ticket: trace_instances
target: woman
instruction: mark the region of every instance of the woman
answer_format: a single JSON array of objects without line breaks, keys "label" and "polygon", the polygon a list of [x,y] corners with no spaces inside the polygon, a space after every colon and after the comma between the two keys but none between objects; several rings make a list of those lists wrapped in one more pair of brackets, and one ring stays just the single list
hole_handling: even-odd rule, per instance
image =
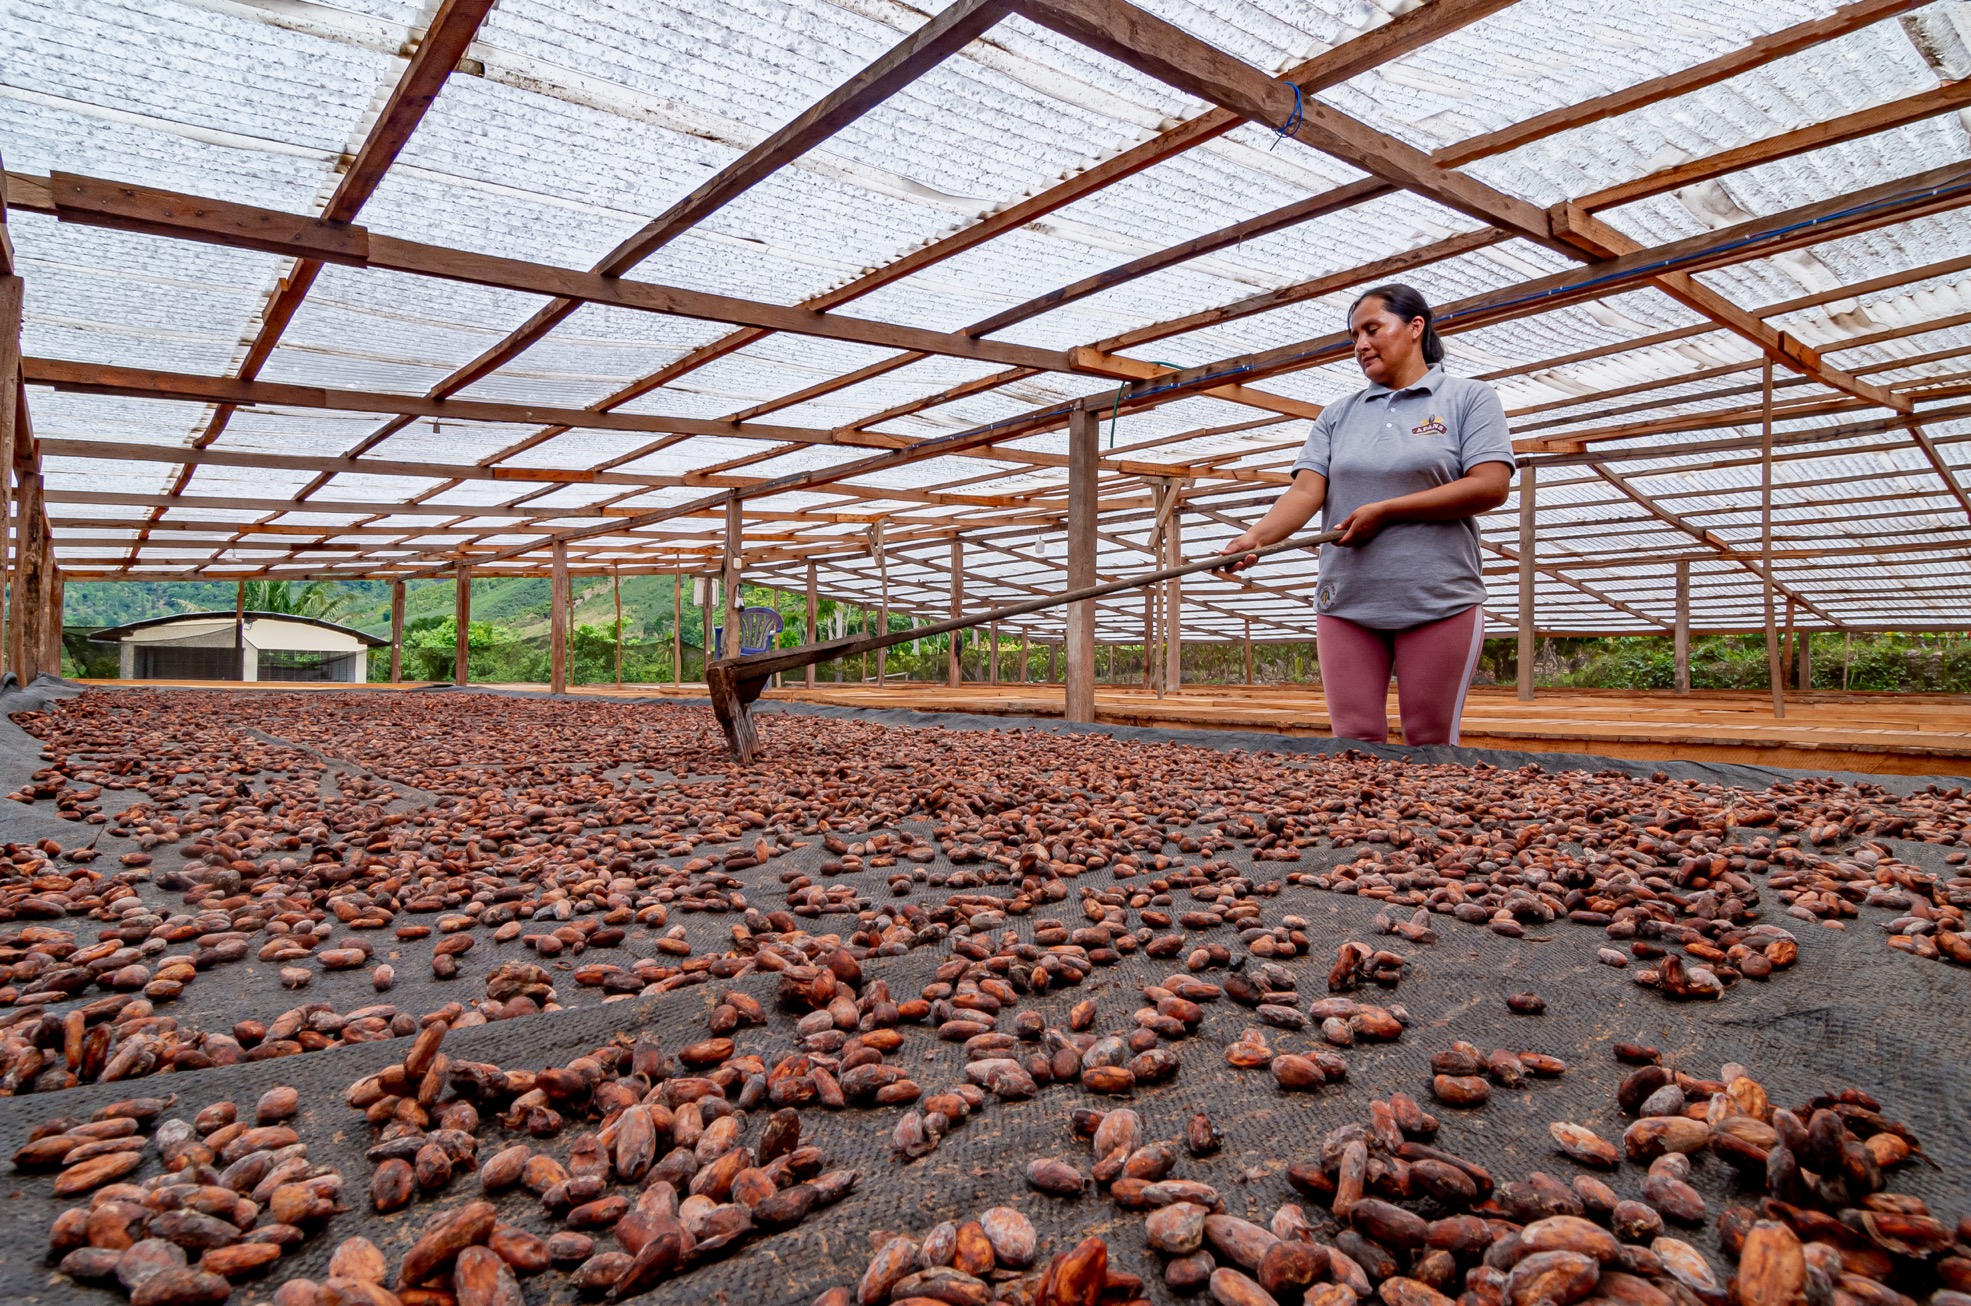
[{"label": "woman", "polygon": [[[1338,737],[1377,742],[1387,740],[1386,702],[1392,665],[1396,673],[1404,740],[1409,744],[1457,743],[1463,700],[1483,641],[1483,588],[1476,517],[1506,501],[1514,466],[1509,430],[1498,395],[1483,382],[1445,374],[1430,305],[1409,285],[1384,285],[1364,293],[1350,309],[1349,325],[1358,364],[1370,385],[1323,410],[1292,470],[1293,483],[1259,523],[1224,546],[1222,553],[1240,554],[1287,538],[1322,511],[1324,526],[1344,532],[1339,542],[1322,547],[1317,603],[1318,656],[1333,732]],[[1257,560],[1246,556],[1226,568],[1237,571]]]}]

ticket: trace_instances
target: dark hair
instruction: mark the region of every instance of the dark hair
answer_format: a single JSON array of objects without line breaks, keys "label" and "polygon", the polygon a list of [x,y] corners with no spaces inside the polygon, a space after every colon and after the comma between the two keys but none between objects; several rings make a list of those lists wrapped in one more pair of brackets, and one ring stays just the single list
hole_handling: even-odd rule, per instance
[{"label": "dark hair", "polygon": [[1434,328],[1434,312],[1422,293],[1407,284],[1392,283],[1372,288],[1364,292],[1350,305],[1349,318],[1368,299],[1379,299],[1387,310],[1405,322],[1420,318],[1425,322],[1420,348],[1427,364],[1439,364],[1444,356],[1444,348]]}]

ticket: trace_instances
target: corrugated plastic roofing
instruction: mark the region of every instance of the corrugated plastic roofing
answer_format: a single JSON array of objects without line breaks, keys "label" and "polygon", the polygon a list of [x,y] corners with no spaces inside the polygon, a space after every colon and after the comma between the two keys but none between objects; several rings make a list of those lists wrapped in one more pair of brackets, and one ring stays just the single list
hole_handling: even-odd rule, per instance
[{"label": "corrugated plastic roofing", "polygon": [[[1116,380],[582,303],[508,358],[461,381],[460,374],[550,303],[540,295],[400,272],[325,265],[256,371],[262,382],[632,415],[635,431],[264,403],[242,408],[30,387],[58,559],[70,575],[430,574],[462,557],[492,571],[541,569],[553,534],[573,530],[576,568],[715,569],[722,515],[709,496],[769,477],[826,474],[885,448],[1107,397]],[[1576,268],[1569,255],[1514,236],[1473,248],[1483,221],[1403,189],[1230,242],[1213,233],[1364,179],[1381,160],[1331,157],[1248,121],[962,246],[982,224],[1211,111],[1206,102],[1015,15],[671,238],[629,275],[640,281],[950,334],[1019,309],[986,338],[1059,354],[1128,336],[1127,359],[1186,369],[1336,334],[1376,264],[1430,250],[1400,275],[1442,305]],[[1610,227],[1646,247],[1682,241],[1967,160],[1967,95],[1895,123],[1898,102],[1946,93],[1971,72],[1971,3],[1861,0],[1875,18],[1786,54],[1473,153],[1468,142],[1742,52],[1751,43],[1858,8],[1801,0],[1722,8],[1692,0],[1516,0],[1313,93],[1321,103],[1543,210],[1849,115],[1880,115],[1881,125],[1599,210]],[[889,0],[498,0],[358,217],[372,233],[562,268],[589,268],[924,24],[925,13]],[[1699,626],[1746,629],[1761,621],[1760,348],[1653,285],[1627,283],[1599,298],[1447,333],[1448,367],[1496,384],[1539,476],[1536,597],[1543,628],[1659,631],[1672,619],[1674,565],[1690,564]],[[1908,389],[1953,486],[1884,407],[1786,367],[1775,378],[1774,576],[1828,619],[1857,626],[1969,624],[1971,412],[1971,244],[1953,209],[1699,272],[1698,283],[1872,385]],[[15,174],[75,173],[291,212],[321,213],[389,101],[434,6],[389,0],[8,0],[0,9],[0,153]],[[747,498],[747,579],[799,587],[812,560],[825,595],[875,604],[883,593],[864,527],[886,517],[889,603],[931,616],[945,611],[949,536],[963,534],[968,603],[1012,601],[1062,584],[1067,445],[1062,418],[986,447]],[[17,208],[8,218],[25,286],[26,356],[214,378],[237,375],[292,258],[61,221]],[[1182,551],[1213,550],[1265,510],[1315,411],[1363,384],[1345,350],[1225,391],[1101,415],[1101,575],[1150,565],[1153,479],[1166,470],[1183,484]],[[1421,7],[1412,0],[1141,0],[1140,7],[1275,77]],[[1188,579],[1184,629],[1200,637],[1304,637],[1313,627],[1310,562],[1276,557],[1238,582]],[[1517,620],[1518,494],[1481,523],[1493,624]],[[1035,300],[1192,240],[1215,246],[1052,304]],[[1140,639],[1143,598],[1131,593],[1101,606],[1102,638]],[[700,511],[651,524],[624,517],[697,504]],[[1266,306],[1189,321],[1261,295]]]}]

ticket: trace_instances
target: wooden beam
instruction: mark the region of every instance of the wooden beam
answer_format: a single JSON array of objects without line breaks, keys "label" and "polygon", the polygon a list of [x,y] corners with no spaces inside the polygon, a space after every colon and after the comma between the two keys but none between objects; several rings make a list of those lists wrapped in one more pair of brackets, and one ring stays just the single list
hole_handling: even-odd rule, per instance
[{"label": "wooden beam", "polygon": [[551,609],[550,616],[550,693],[559,695],[567,692],[567,658],[571,596],[565,542],[556,540],[552,550]]},{"label": "wooden beam", "polygon": [[1272,78],[1125,0],[1010,0],[1015,11],[1143,73],[1280,132],[1395,185],[1413,190],[1520,237],[1558,248],[1547,212],[1460,174],[1443,170],[1421,150],[1374,130],[1302,92],[1288,81]]},{"label": "wooden beam", "polygon": [[[1239,115],[1214,109],[1071,175],[1040,193],[990,213],[965,228],[920,247],[849,282],[803,301],[802,308],[823,312],[837,308],[961,254],[999,236],[1016,231],[1099,190],[1236,129]],[[1290,70],[1287,76],[1308,95],[1341,83],[1507,7],[1512,0],[1434,0],[1315,56]],[[768,332],[744,327],[706,345],[612,393],[596,406],[605,409],[628,403],[762,339]],[[557,319],[543,314],[434,389],[433,394],[448,394],[463,388],[516,356]],[[871,418],[857,426],[875,425],[881,419]]]},{"label": "wooden beam", "polygon": [[1498,130],[1472,137],[1434,152],[1433,160],[1444,167],[1456,167],[1480,158],[1496,155],[1562,131],[1571,130],[1686,94],[1919,6],[1928,0],[1860,0],[1837,9],[1833,14],[1754,39],[1740,48],[1715,59],[1581,103],[1560,107]]},{"label": "wooden beam", "polygon": [[[1093,412],[1077,409],[1069,419],[1068,440],[1070,463],[1067,582],[1070,591],[1095,584],[1097,507],[1095,458],[1099,437],[1099,421]],[[1090,600],[1071,605],[1067,615],[1064,717],[1068,722],[1091,723],[1095,720],[1095,604]]]},{"label": "wooden beam", "polygon": [[1921,92],[1685,162],[1580,197],[1574,203],[1590,211],[1611,208],[1764,164],[1880,133],[1971,106],[1971,78],[1939,85]]},{"label": "wooden beam", "polygon": [[725,532],[723,540],[723,563],[721,572],[723,637],[719,642],[718,656],[728,658],[740,656],[742,635],[740,618],[743,607],[742,555],[743,543],[742,502],[736,494],[727,497]]},{"label": "wooden beam", "polygon": [[[1909,400],[1824,362],[1818,351],[1767,324],[1755,314],[1741,308],[1685,272],[1673,272],[1651,278],[1652,283],[1672,297],[1757,346],[1768,357],[1838,391],[1906,414],[1914,409]],[[1642,245],[1574,204],[1563,204],[1556,208],[1556,227],[1583,249],[1605,260],[1643,251]]]},{"label": "wooden beam", "polygon": [[1369,178],[1350,182],[1260,215],[1128,261],[1009,308],[964,328],[967,335],[988,335],[1154,272],[1393,193],[1394,187],[1381,179]]},{"label": "wooden beam", "polygon": [[20,206],[47,213],[63,221],[295,256],[594,304],[851,342],[1059,372],[1096,371],[1097,359],[1084,355],[1076,362],[1060,352],[842,316],[419,242],[373,233],[358,225],[56,171],[46,178],[9,174],[10,186],[29,199]]},{"label": "wooden beam", "polygon": [[[885,52],[856,75],[750,149],[610,252],[592,269],[598,277],[622,277],[649,256],[750,189],[786,163],[806,153],[984,33],[1005,14],[997,0],[958,0]],[[459,391],[515,359],[580,306],[575,297],[556,297],[495,345],[434,388],[434,395]]]}]

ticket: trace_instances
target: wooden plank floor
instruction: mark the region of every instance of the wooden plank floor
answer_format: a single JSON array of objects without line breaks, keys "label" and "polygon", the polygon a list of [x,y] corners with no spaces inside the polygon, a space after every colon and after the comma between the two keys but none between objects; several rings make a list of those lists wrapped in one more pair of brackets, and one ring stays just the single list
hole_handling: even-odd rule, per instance
[{"label": "wooden plank floor", "polygon": [[[1956,776],[1971,775],[1971,696],[1815,692],[1789,695],[1787,718],[1774,721],[1769,697],[1762,692],[1700,691],[1681,696],[1667,691],[1542,690],[1532,704],[1520,703],[1510,688],[1478,687],[1468,696],[1460,741],[1467,746],[1543,752],[1580,752],[1635,759],[1737,762],[1803,769]],[[1160,698],[1139,688],[1100,686],[1097,693],[1098,722],[1176,729],[1238,729],[1298,735],[1328,735],[1331,729],[1321,690],[1307,686],[1194,686]],[[764,697],[850,707],[1041,717],[1060,717],[1064,699],[1060,685],[1027,685],[823,684],[810,690],[798,685],[766,691]],[[420,685],[181,681],[95,681],[82,683],[274,690],[416,690]],[[702,682],[577,686],[570,692],[583,697],[705,697]],[[1393,742],[1401,742],[1397,702],[1393,692],[1388,706]],[[540,691],[541,685],[513,684],[483,687]]]},{"label": "wooden plank floor", "polygon": [[[1803,769],[1946,775],[1971,775],[1971,696],[1818,693],[1788,696],[1787,718],[1774,721],[1767,694],[1704,690],[1687,695],[1650,691],[1541,691],[1532,704],[1520,703],[1511,689],[1482,687],[1471,691],[1462,721],[1461,742],[1468,747],[1592,753],[1626,758],[1741,762]],[[1099,722],[1169,728],[1249,729],[1290,734],[1326,735],[1331,732],[1324,699],[1317,687],[1196,686],[1159,698],[1140,689],[1104,686],[1097,691],[1096,714]],[[767,691],[765,696],[839,705],[1047,717],[1062,714],[1062,691],[1058,685],[821,685]],[[1401,742],[1396,697],[1389,701],[1392,742]]]}]

